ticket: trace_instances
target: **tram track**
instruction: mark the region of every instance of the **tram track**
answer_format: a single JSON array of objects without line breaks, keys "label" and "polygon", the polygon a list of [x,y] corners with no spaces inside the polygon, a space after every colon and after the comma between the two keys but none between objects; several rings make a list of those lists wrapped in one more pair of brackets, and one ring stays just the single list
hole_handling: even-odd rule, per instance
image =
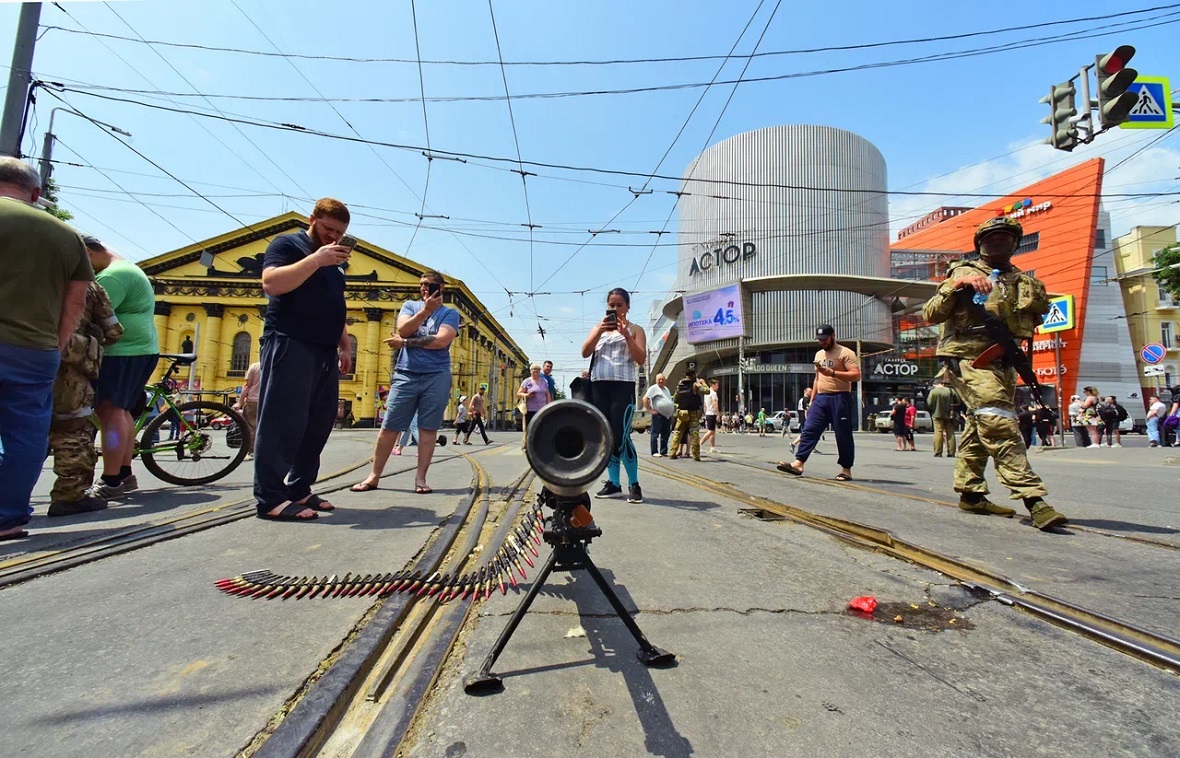
[{"label": "tram track", "polygon": [[[129,527],[104,536],[77,541],[58,548],[30,552],[0,561],[0,590],[18,584],[86,564],[252,517],[256,514],[255,498],[250,496],[163,519]],[[368,465],[373,459],[367,458],[324,476],[317,481],[318,494],[325,495],[345,490],[353,484],[352,480],[330,484]],[[411,465],[388,472],[383,478],[414,472],[416,465]]]},{"label": "tram track", "polygon": [[[470,456],[464,455],[472,467],[472,490],[400,575],[423,578],[399,593],[379,598],[352,634],[291,699],[270,726],[240,751],[239,756],[390,755],[397,749],[440,672],[476,600],[497,588],[506,593],[504,566],[511,574],[517,555],[524,551],[518,524],[534,474],[527,468],[493,501],[493,484],[485,469]],[[526,522],[536,514],[525,513]]]},{"label": "tram track", "polygon": [[[656,463],[645,463],[644,467],[672,480],[824,532],[852,545],[887,555],[937,572],[1002,604],[1019,609],[1038,618],[1176,674],[1180,674],[1180,641],[1135,625],[1023,586],[1003,575],[968,563],[957,558],[900,538],[885,529],[845,519],[822,515],[766,497],[752,494],[733,484],[718,482]],[[863,488],[875,493],[902,496],[888,491]],[[739,464],[769,474],[773,472],[748,464]],[[830,486],[849,487],[848,482]]]}]

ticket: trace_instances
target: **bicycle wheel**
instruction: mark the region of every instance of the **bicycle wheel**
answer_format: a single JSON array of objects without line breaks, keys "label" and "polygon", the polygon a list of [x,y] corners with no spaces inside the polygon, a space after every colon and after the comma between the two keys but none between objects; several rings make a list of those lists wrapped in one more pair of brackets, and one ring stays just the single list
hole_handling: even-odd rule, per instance
[{"label": "bicycle wheel", "polygon": [[[248,446],[241,443],[249,433],[246,420],[238,412],[223,404],[205,401],[194,401],[175,406],[182,420],[173,422],[174,414],[162,413],[151,421],[144,429],[140,438],[138,452],[148,470],[161,480],[178,485],[200,485],[216,481],[226,476],[239,466],[248,452]],[[169,425],[168,432],[161,434],[165,424]],[[235,437],[239,440],[236,446],[231,444]],[[176,431],[171,428],[173,423],[177,425]]]}]

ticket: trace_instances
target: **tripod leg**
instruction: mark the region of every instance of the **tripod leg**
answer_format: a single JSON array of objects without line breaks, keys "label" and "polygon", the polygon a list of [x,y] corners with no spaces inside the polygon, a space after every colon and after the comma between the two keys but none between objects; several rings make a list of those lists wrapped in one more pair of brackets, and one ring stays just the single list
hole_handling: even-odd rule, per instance
[{"label": "tripod leg", "polygon": [[469,694],[496,691],[503,688],[501,678],[491,673],[491,669],[502,652],[516,629],[552,571],[556,562],[556,551],[552,551],[530,588],[516,609],[485,659],[477,673],[464,680],[465,691]]},{"label": "tripod leg", "polygon": [[640,650],[636,653],[639,660],[649,667],[656,666],[666,666],[674,663],[675,658],[673,654],[656,647],[649,642],[617,595],[588,555],[583,550],[581,567],[588,572],[612,606],[618,616],[639,644]]}]

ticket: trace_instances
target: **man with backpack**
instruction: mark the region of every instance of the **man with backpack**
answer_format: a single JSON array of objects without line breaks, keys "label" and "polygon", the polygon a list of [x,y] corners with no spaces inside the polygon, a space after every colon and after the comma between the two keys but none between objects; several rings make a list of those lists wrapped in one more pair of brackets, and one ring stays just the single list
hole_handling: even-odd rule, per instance
[{"label": "man with backpack", "polygon": [[1121,447],[1121,433],[1119,423],[1127,418],[1127,412],[1125,408],[1118,404],[1115,396],[1108,396],[1098,408],[1098,413],[1103,425],[1100,435],[1103,447]]},{"label": "man with backpack", "polygon": [[702,398],[710,392],[708,385],[702,380],[697,379],[695,370],[689,369],[678,384],[674,396],[676,408],[675,426],[669,447],[670,453],[668,457],[673,460],[679,457],[681,441],[687,436],[693,460],[700,461],[700,444],[699,425],[704,403]]}]

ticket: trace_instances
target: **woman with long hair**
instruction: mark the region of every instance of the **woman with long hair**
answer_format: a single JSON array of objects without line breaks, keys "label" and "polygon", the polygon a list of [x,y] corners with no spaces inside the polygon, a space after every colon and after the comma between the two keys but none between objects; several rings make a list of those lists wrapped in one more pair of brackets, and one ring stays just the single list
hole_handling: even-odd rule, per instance
[{"label": "woman with long hair", "polygon": [[1101,438],[1101,433],[1099,429],[1100,418],[1098,412],[1098,406],[1100,401],[1097,388],[1091,386],[1083,387],[1084,396],[1075,423],[1084,426],[1089,435],[1091,448],[1100,448]]},{"label": "woman with long hair", "polygon": [[612,433],[611,457],[607,469],[608,479],[596,496],[600,498],[612,497],[621,493],[620,465],[626,468],[629,484],[627,502],[642,503],[642,492],[639,484],[637,452],[630,438],[632,416],[635,409],[637,366],[646,360],[646,335],[642,328],[626,319],[630,305],[630,295],[624,288],[614,288],[607,295],[607,315],[592,328],[582,348],[583,358],[592,358],[590,371],[592,402],[606,417]]}]

